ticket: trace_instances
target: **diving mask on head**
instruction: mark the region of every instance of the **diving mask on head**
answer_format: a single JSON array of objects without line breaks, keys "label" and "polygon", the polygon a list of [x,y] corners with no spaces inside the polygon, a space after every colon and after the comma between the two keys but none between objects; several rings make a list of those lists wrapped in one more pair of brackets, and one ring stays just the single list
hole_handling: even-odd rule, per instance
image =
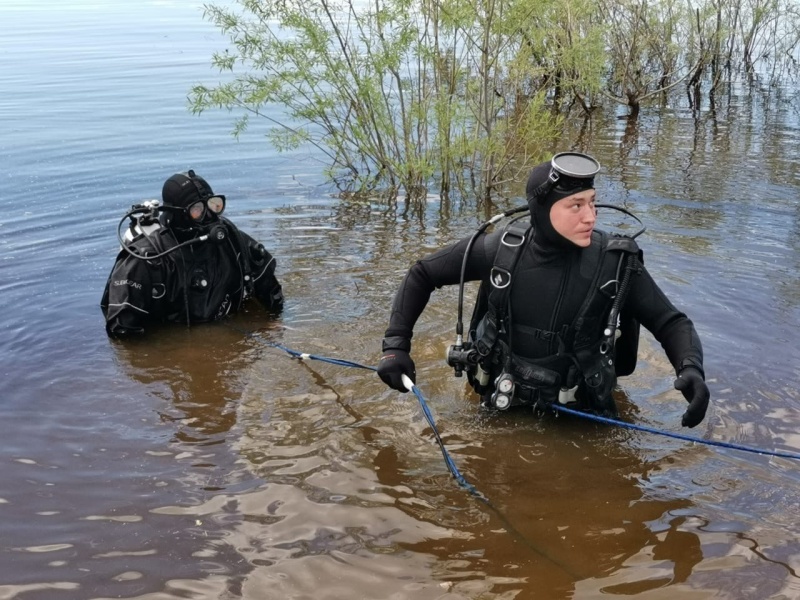
[{"label": "diving mask on head", "polygon": [[540,203],[545,202],[554,191],[559,198],[565,197],[571,193],[594,187],[594,178],[601,168],[599,162],[586,154],[574,152],[563,152],[557,154],[551,159],[549,173],[546,180],[542,182],[536,190],[528,194],[530,199],[536,198]]},{"label": "diving mask on head", "polygon": [[[566,190],[573,189],[577,187],[585,188],[590,187],[596,174],[600,171],[600,164],[593,158],[585,154],[572,152],[563,152],[555,155],[551,160],[551,171],[549,179],[554,182],[555,187]],[[588,182],[585,180],[593,180]]]}]

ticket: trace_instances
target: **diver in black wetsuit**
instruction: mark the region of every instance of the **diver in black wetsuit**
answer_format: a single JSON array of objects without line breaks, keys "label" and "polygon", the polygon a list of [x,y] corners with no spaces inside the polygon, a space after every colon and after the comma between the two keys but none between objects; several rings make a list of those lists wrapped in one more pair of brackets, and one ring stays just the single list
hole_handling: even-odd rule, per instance
[{"label": "diver in black wetsuit", "polygon": [[217,320],[240,309],[250,296],[255,296],[266,309],[279,312],[283,304],[282,288],[275,275],[276,261],[264,247],[221,215],[225,207],[225,196],[214,193],[206,180],[191,171],[170,176],[162,187],[162,204],[152,200],[135,206],[122,219],[130,218],[131,224],[121,242],[122,246],[104,290],[101,305],[109,337],[122,337],[143,333],[146,324],[156,322],[177,322],[192,324]]},{"label": "diver in black wetsuit", "polygon": [[[682,425],[693,428],[704,419],[710,395],[704,380],[702,345],[691,320],[671,303],[644,267],[641,253],[632,238],[615,237],[594,229],[596,217],[594,177],[600,166],[593,158],[577,153],[563,153],[531,170],[526,189],[532,232],[497,231],[466,238],[419,260],[409,269],[395,297],[378,370],[379,377],[394,390],[407,391],[402,376],[415,380],[415,365],[409,354],[414,326],[435,288],[467,281],[483,281],[465,346],[470,356],[458,367],[458,358],[448,364],[465,370],[484,403],[503,409],[516,405],[530,405],[545,408],[556,402],[605,415],[617,414],[611,393],[618,375],[630,374],[635,366],[639,323],[659,340],[676,372],[675,388],[681,391],[689,405],[682,418]],[[515,244],[520,246],[513,263],[497,266]]]}]

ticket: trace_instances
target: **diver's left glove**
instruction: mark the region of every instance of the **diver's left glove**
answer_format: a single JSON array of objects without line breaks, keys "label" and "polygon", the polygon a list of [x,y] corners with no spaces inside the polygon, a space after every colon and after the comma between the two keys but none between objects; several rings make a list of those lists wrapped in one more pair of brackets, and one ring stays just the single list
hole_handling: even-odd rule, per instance
[{"label": "diver's left glove", "polygon": [[696,426],[704,419],[707,409],[710,397],[710,392],[700,371],[694,367],[687,367],[682,369],[674,383],[674,387],[682,393],[689,405],[682,417],[682,426],[691,428]]},{"label": "diver's left glove", "polygon": [[391,348],[386,348],[380,360],[377,372],[382,381],[391,388],[404,393],[408,391],[402,380],[402,375],[407,375],[415,384],[416,378],[415,365],[408,352],[404,350]]}]

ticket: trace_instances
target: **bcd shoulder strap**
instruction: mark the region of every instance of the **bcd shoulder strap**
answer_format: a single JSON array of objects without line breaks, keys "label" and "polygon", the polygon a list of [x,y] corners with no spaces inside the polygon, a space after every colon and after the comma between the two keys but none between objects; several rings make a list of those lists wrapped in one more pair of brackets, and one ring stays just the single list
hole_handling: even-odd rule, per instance
[{"label": "bcd shoulder strap", "polygon": [[516,219],[507,224],[503,232],[489,277],[490,287],[488,295],[487,311],[482,334],[476,341],[476,349],[481,356],[487,356],[493,348],[502,329],[506,315],[514,270],[520,256],[530,238],[529,232],[533,230],[529,222],[520,219]]},{"label": "bcd shoulder strap", "polygon": [[[589,294],[577,314],[567,346],[572,350],[584,348],[596,339],[596,331],[607,311],[598,309],[598,304],[606,305],[609,299],[614,297],[615,291],[603,289],[600,280],[606,275],[612,279],[626,268],[626,257],[641,257],[641,252],[634,239],[625,236],[611,235],[597,230],[600,240],[587,248],[580,269],[593,279]],[[508,224],[503,233],[490,274],[488,292],[485,297],[486,313],[482,320],[481,331],[475,342],[476,349],[483,358],[490,354],[505,326],[514,271],[526,244],[530,240],[532,228],[529,222],[516,220]],[[620,255],[618,260],[606,260],[609,252]],[[473,324],[480,321],[473,315]],[[486,293],[481,289],[480,294]]]},{"label": "bcd shoulder strap", "polygon": [[[634,371],[638,348],[639,326],[637,322],[625,314],[621,325],[623,352],[615,351],[617,322],[629,288],[631,277],[636,268],[636,259],[641,256],[641,250],[632,238],[599,232],[601,237],[596,251],[586,257],[598,261],[591,265],[595,272],[590,293],[581,307],[571,329],[570,351],[574,354],[587,378],[606,361],[616,375],[628,375]],[[601,356],[597,357],[599,347]]]},{"label": "bcd shoulder strap", "polygon": [[246,297],[251,296],[254,292],[254,282],[252,276],[252,267],[249,246],[244,234],[241,230],[228,219],[224,217],[220,217],[220,222],[224,224],[228,233],[233,239],[229,239],[229,244],[239,265],[242,277],[241,285],[242,285],[239,303],[240,308]]},{"label": "bcd shoulder strap", "polygon": [[[638,256],[640,249],[633,238],[609,234],[597,230],[600,237],[599,244],[593,244],[588,248],[583,260],[589,263],[581,265],[581,270],[594,275],[588,296],[579,310],[573,325],[572,348],[577,350],[596,343],[598,329],[602,330],[602,320],[606,318],[609,301],[615,299],[621,291],[621,280],[628,265],[628,257]],[[620,305],[625,301],[623,297],[618,298]],[[615,259],[609,253],[619,257]]]}]

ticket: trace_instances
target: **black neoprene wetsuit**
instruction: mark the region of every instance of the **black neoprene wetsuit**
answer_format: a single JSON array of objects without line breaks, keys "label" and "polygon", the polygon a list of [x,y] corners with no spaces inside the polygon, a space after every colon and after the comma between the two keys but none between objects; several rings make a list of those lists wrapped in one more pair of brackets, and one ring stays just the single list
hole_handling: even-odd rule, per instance
[{"label": "black neoprene wetsuit", "polygon": [[[159,322],[197,323],[217,320],[240,309],[244,301],[252,294],[268,309],[279,310],[283,303],[282,288],[275,275],[276,261],[265,248],[226,219],[221,218],[219,222],[226,232],[225,239],[218,242],[204,241],[179,248],[158,259],[146,260],[135,257],[123,249],[119,253],[106,285],[101,303],[108,335],[117,336],[143,332],[146,323]],[[149,235],[140,235],[128,245],[136,253],[153,255],[172,248],[182,241],[196,237],[199,233],[177,235],[171,228],[163,227]]]},{"label": "black neoprene wetsuit", "polygon": [[[587,267],[584,249],[576,246],[570,248],[542,246],[535,238],[528,243],[518,261],[510,294],[510,312],[512,320],[513,353],[534,360],[552,357],[559,349],[559,333],[572,324],[585,298],[589,295],[594,270]],[[661,344],[677,374],[683,367],[691,365],[703,372],[703,355],[701,343],[691,320],[671,303],[638,260],[637,272],[633,277],[622,309],[648,329]],[[470,238],[465,238],[420,260],[410,268],[396,295],[383,344],[384,350],[393,348],[409,351],[415,324],[425,307],[434,289],[459,283],[463,258]],[[465,281],[487,281],[503,232],[496,231],[478,236],[471,250],[465,272]],[[564,363],[552,367],[562,371],[567,367]],[[594,232],[593,243],[597,243],[600,234]]]}]

